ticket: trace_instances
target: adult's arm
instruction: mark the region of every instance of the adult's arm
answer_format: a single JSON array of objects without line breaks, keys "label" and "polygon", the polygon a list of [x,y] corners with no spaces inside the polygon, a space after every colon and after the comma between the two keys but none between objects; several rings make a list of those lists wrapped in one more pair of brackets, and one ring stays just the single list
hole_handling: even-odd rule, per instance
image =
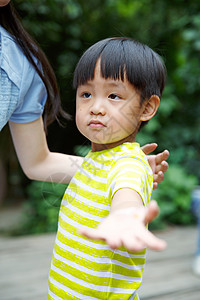
[{"label": "adult's arm", "polygon": [[49,181],[56,182],[65,183],[69,183],[69,182],[77,170],[78,166],[80,166],[83,160],[81,157],[73,156],[60,153],[50,152],[47,144],[45,132],[44,131],[42,117],[41,117],[35,121],[28,123],[15,123],[10,121],[9,124],[12,137],[17,155],[22,168],[27,177],[33,180]]},{"label": "adult's arm", "polygon": [[[42,117],[41,117],[35,121],[27,123],[21,123],[9,122],[10,129],[16,152],[22,168],[27,177],[33,180],[49,181],[52,182],[68,183],[74,175],[83,160],[83,158],[76,156],[68,155],[60,153],[50,152],[47,144],[45,132],[44,131]],[[169,155],[161,154],[151,156],[151,162],[150,164],[153,170],[154,176],[154,186],[156,185],[164,179],[164,174],[167,170],[169,164],[165,161]],[[155,146],[148,145],[148,149],[150,149],[144,153],[148,154],[151,148],[152,152],[156,146],[151,144]]]}]

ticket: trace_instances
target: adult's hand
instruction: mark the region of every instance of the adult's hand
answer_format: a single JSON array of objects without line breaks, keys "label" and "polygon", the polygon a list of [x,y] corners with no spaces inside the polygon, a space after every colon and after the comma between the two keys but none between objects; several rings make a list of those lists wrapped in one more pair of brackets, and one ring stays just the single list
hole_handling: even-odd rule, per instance
[{"label": "adult's hand", "polygon": [[168,164],[166,160],[167,160],[169,156],[169,152],[168,150],[164,150],[164,151],[155,155],[150,155],[148,154],[152,152],[157,148],[157,144],[155,143],[150,143],[152,144],[147,144],[142,147],[143,152],[147,155],[147,158],[150,166],[153,172],[153,178],[154,184],[153,182],[153,187],[155,190],[158,186],[158,184],[164,180],[164,174],[168,169]]}]

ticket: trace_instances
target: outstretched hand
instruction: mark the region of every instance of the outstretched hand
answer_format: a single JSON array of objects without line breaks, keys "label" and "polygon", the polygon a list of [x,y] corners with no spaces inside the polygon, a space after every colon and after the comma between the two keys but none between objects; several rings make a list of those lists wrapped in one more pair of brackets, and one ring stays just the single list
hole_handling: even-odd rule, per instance
[{"label": "outstretched hand", "polygon": [[151,201],[147,207],[135,207],[123,209],[112,213],[101,222],[96,229],[93,229],[84,227],[79,229],[79,233],[91,239],[98,240],[104,240],[111,248],[115,249],[123,246],[129,251],[140,251],[144,248],[147,247],[153,250],[164,250],[166,246],[166,242],[160,239],[159,239],[146,228],[146,224],[151,222],[159,213],[159,209],[156,201]]},{"label": "outstretched hand", "polygon": [[168,150],[164,150],[164,151],[155,155],[147,155],[152,152],[157,148],[157,144],[155,143],[151,143],[153,144],[147,144],[145,145],[141,148],[146,155],[150,166],[153,172],[153,189],[155,189],[158,187],[158,183],[162,182],[164,179],[164,174],[168,169],[168,163],[165,161],[167,160],[169,156],[169,152]]}]

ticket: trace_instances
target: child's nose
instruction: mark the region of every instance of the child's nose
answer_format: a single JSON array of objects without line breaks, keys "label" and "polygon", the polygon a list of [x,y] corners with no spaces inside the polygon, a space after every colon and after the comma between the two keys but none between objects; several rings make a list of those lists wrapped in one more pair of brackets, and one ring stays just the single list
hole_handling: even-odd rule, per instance
[{"label": "child's nose", "polygon": [[90,114],[93,115],[105,115],[106,112],[104,102],[103,104],[103,99],[95,99],[92,104],[90,108]]}]

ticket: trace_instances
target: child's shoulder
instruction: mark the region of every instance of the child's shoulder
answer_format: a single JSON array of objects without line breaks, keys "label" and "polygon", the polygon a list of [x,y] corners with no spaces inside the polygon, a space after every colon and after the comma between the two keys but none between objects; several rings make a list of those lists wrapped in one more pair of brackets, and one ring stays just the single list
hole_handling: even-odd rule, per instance
[{"label": "child's shoulder", "polygon": [[145,157],[145,155],[143,151],[141,149],[140,144],[136,142],[130,143],[131,142],[127,142],[120,145],[117,147],[115,148],[119,148],[118,154],[120,155],[118,156],[123,156],[127,154],[128,155],[131,157],[132,156]]},{"label": "child's shoulder", "polygon": [[128,143],[124,143],[113,149],[113,154],[115,154],[115,161],[119,159],[129,159],[134,158],[139,159],[146,162],[147,160],[145,155],[141,148],[139,143],[133,142],[135,143],[126,142]]},{"label": "child's shoulder", "polygon": [[131,166],[132,164],[136,165],[135,164],[141,165],[146,168],[148,172],[151,173],[151,169],[148,163],[147,157],[146,156],[142,150],[140,146],[140,144],[135,142],[136,143],[125,143],[117,147],[118,148],[116,152],[115,159],[113,160],[112,167],[113,168],[117,167],[117,169],[120,164],[122,168],[126,165],[127,167],[127,165]]}]

